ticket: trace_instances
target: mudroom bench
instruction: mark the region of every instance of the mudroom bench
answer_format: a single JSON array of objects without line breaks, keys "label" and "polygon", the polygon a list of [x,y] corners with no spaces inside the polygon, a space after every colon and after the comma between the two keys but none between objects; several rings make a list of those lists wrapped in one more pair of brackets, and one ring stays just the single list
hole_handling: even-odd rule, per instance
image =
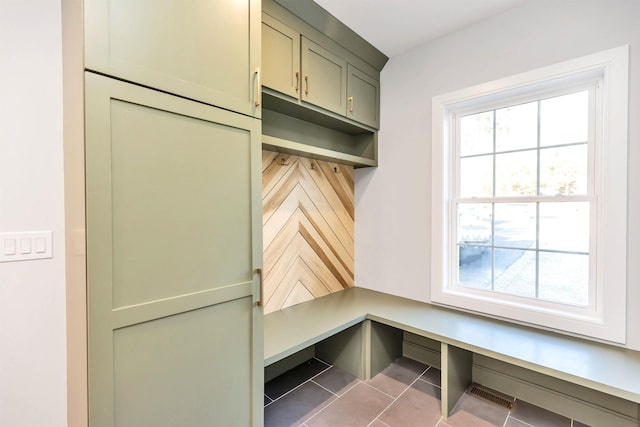
[{"label": "mudroom bench", "polygon": [[444,308],[361,288],[351,288],[266,315],[264,321],[264,352],[265,380],[270,379],[315,356],[363,379],[368,379],[380,372],[394,360],[403,355],[419,360],[441,369],[442,415],[449,415],[457,401],[471,383],[478,383],[515,396],[559,413],[597,425],[639,425],[640,397],[640,352],[513,324]]}]

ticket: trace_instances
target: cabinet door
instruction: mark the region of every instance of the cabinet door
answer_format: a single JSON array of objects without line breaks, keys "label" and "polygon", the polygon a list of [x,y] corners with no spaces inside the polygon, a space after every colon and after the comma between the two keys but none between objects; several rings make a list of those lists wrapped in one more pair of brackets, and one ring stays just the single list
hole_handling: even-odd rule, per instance
[{"label": "cabinet door", "polygon": [[266,14],[263,14],[262,33],[262,85],[299,99],[300,77],[300,34]]},{"label": "cabinet door", "polygon": [[380,85],[379,81],[371,77],[350,64],[348,65],[347,101],[347,117],[377,129],[379,128],[379,99]]},{"label": "cabinet door", "polygon": [[326,49],[303,36],[301,42],[302,53],[301,66],[303,79],[301,88],[303,100],[341,115],[346,115],[346,95],[347,65],[346,61]]},{"label": "cabinet door", "polygon": [[260,123],[253,118],[86,72],[86,146],[89,416],[91,426],[262,426],[263,397],[262,309],[255,306],[259,287],[256,271],[262,264],[260,154]]},{"label": "cabinet door", "polygon": [[261,4],[259,0],[162,0],[85,0],[85,62],[88,69],[249,115],[259,116],[260,108],[255,105],[260,96],[259,78],[255,72],[260,65],[260,26]]}]

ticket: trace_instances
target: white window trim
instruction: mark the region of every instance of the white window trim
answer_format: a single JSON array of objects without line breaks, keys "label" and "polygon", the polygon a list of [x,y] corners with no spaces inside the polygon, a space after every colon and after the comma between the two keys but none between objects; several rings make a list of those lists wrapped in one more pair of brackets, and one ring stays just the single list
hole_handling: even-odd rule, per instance
[{"label": "white window trim", "polygon": [[[432,101],[432,150],[431,299],[433,303],[506,319],[543,328],[622,344],[626,343],[626,318],[627,202],[628,90],[628,45],[612,49],[434,97]],[[449,245],[455,242],[450,233],[450,197],[452,193],[454,150],[451,144],[450,118],[453,113],[483,102],[495,104],[500,101],[525,97],[529,94],[568,85],[587,79],[599,79],[603,80],[602,95],[602,129],[596,129],[602,142],[596,171],[602,171],[595,178],[597,205],[596,236],[598,244],[591,252],[596,259],[596,307],[588,313],[579,314],[557,310],[553,305],[526,304],[511,298],[501,298],[499,294],[462,292],[450,286],[451,274],[452,251]]]}]

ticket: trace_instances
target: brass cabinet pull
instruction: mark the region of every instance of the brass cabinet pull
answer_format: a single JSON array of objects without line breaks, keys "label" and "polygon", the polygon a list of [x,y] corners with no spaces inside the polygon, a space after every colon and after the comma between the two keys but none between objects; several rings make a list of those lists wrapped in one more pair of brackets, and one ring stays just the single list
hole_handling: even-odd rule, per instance
[{"label": "brass cabinet pull", "polygon": [[297,70],[295,73],[295,78],[296,82],[295,87],[295,91],[298,92],[299,90],[299,73]]},{"label": "brass cabinet pull", "polygon": [[256,67],[254,72],[255,76],[255,88],[254,103],[256,107],[260,106],[261,104],[261,82],[260,67]]},{"label": "brass cabinet pull", "polygon": [[258,268],[256,271],[259,276],[259,292],[260,296],[259,297],[259,301],[257,302],[257,306],[262,307],[263,305],[264,299],[263,278],[263,273],[262,269]]},{"label": "brass cabinet pull", "polygon": [[349,106],[348,110],[349,112],[353,112],[354,110],[354,100],[353,96],[349,97],[348,98]]},{"label": "brass cabinet pull", "polygon": [[306,83],[305,95],[308,95],[309,91],[309,89],[308,76],[305,76],[305,85]]}]

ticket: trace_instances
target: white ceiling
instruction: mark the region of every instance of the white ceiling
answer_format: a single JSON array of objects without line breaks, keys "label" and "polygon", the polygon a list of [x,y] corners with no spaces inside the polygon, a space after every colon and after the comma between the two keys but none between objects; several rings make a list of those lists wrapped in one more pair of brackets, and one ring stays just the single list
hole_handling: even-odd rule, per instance
[{"label": "white ceiling", "polygon": [[507,10],[527,0],[314,0],[321,6],[389,57],[397,55],[443,35],[457,30]]}]

